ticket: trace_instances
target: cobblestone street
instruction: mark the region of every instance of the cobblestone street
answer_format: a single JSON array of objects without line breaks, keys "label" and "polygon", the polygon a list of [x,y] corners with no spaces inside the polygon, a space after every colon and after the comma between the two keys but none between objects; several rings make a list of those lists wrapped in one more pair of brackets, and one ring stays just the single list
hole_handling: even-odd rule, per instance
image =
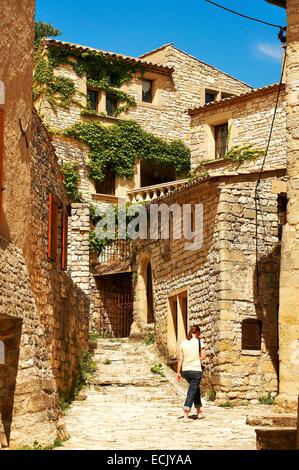
[{"label": "cobblestone street", "polygon": [[65,417],[65,424],[70,437],[60,449],[79,449],[138,450],[145,449],[150,450],[215,449],[237,449],[252,450],[256,449],[254,428],[245,424],[247,415],[266,413],[270,407],[259,405],[254,405],[230,408],[223,408],[204,402],[205,419],[198,420],[190,418],[189,422],[184,423],[182,417],[182,409],[186,388],[185,384],[180,385],[176,381],[175,374],[171,369],[164,367],[165,377],[151,372],[150,367],[162,361],[154,351],[153,346],[148,347],[143,343],[128,342],[127,340],[100,340],[94,357],[98,364],[97,371],[93,379],[93,383],[85,392],[86,400],[73,402]]}]

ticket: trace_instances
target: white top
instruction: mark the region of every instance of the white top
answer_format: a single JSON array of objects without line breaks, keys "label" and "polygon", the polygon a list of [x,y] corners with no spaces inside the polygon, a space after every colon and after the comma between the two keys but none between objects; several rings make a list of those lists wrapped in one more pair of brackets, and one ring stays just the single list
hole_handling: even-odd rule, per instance
[{"label": "white top", "polygon": [[[202,368],[199,353],[199,342],[198,338],[193,337],[193,338],[189,340],[188,339],[184,339],[180,345],[180,354],[183,361],[182,367],[182,371],[192,370],[197,371],[202,371]],[[204,340],[200,337],[201,345],[201,349],[205,348]]]}]

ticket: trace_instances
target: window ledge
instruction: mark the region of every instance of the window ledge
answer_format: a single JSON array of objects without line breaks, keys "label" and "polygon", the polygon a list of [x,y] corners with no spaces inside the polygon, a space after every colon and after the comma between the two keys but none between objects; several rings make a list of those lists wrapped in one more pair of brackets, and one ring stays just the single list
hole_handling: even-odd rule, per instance
[{"label": "window ledge", "polygon": [[242,350],[242,356],[261,356],[262,352],[261,350]]},{"label": "window ledge", "polygon": [[138,101],[137,105],[140,107],[148,108],[151,109],[162,110],[164,109],[163,106],[154,104],[153,103],[149,103],[141,101]]}]

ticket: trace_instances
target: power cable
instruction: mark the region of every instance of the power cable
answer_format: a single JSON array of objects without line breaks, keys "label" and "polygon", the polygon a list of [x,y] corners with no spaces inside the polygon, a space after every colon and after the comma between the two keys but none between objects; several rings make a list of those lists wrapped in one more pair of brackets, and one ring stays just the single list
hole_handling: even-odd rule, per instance
[{"label": "power cable", "polygon": [[209,0],[204,0],[207,2],[217,7],[240,17],[253,21],[272,27],[280,29],[279,30],[279,32],[278,37],[283,44],[286,42],[286,38],[285,34],[286,30],[286,27],[268,22],[254,17],[249,16],[231,9],[224,6],[213,1]]},{"label": "power cable", "polygon": [[[258,199],[259,201],[258,191],[263,171],[268,153],[271,142],[274,126],[276,116],[283,82],[283,78],[286,61],[286,52],[285,54],[281,74],[277,95],[275,106],[268,139],[267,145],[262,164],[255,188],[255,209],[256,217],[255,215],[256,235],[256,289],[258,295],[259,289],[259,262],[258,255],[259,257],[258,240]],[[262,209],[260,204],[260,210],[262,214]]]}]

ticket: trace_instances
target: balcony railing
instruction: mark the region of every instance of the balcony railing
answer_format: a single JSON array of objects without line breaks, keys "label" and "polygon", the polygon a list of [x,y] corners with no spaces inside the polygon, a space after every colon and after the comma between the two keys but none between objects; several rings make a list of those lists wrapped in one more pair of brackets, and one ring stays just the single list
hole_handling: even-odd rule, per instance
[{"label": "balcony railing", "polygon": [[98,263],[111,263],[121,261],[126,261],[130,259],[131,253],[131,243],[125,240],[115,240],[110,244],[105,247],[101,253],[98,258]]},{"label": "balcony railing", "polygon": [[161,197],[170,193],[187,183],[188,183],[189,179],[182,179],[184,180],[179,180],[161,184],[139,188],[134,190],[128,191],[127,196],[128,200],[133,203],[142,202],[146,202],[151,201],[159,197]]}]

